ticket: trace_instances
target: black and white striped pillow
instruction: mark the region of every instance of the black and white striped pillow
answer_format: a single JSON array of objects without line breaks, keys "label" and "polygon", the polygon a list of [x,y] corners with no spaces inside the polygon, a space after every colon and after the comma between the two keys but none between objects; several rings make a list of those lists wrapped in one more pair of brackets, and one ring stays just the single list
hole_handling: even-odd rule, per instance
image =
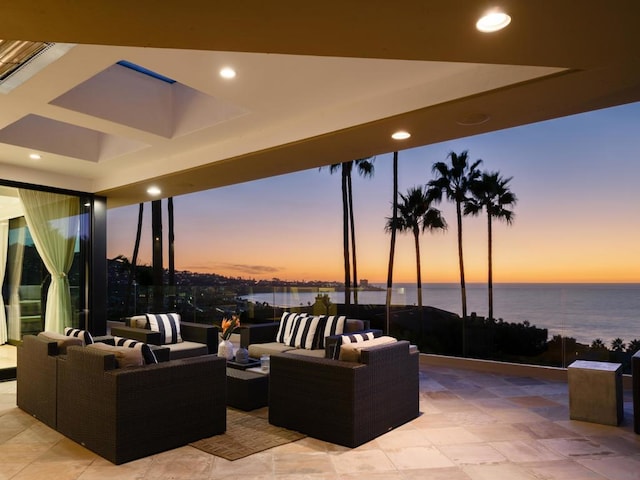
[{"label": "black and white striped pillow", "polygon": [[301,314],[290,312],[283,312],[277,334],[276,335],[276,342],[285,344],[289,344],[291,337],[292,327],[296,318],[306,316],[306,314]]},{"label": "black and white striped pillow", "polygon": [[337,359],[339,358],[341,346],[345,344],[349,344],[358,343],[373,339],[382,336],[382,330],[375,330],[366,330],[358,333],[354,333],[346,335],[342,335],[338,337],[335,344],[335,348],[333,352],[333,359]]},{"label": "black and white striped pillow", "polygon": [[173,344],[183,342],[180,331],[180,315],[176,313],[169,313],[167,314],[146,314],[149,325],[152,331],[160,332],[162,344]]},{"label": "black and white striped pillow", "polygon": [[146,364],[154,364],[159,363],[154,353],[150,347],[145,343],[121,337],[114,336],[114,340],[115,346],[134,348],[139,349],[144,360]]},{"label": "black and white striped pillow", "polygon": [[317,316],[299,316],[294,319],[289,340],[286,344],[295,348],[312,349],[314,346],[314,339],[316,335],[317,328],[321,318]]},{"label": "black and white striped pillow", "polygon": [[331,336],[344,334],[344,332],[346,321],[346,316],[324,316],[319,327],[318,341],[316,348],[325,349],[325,338]]},{"label": "black and white striped pillow", "polygon": [[69,327],[64,328],[64,335],[72,337],[79,338],[83,341],[83,346],[89,345],[94,343],[93,339],[91,335],[88,331]]}]

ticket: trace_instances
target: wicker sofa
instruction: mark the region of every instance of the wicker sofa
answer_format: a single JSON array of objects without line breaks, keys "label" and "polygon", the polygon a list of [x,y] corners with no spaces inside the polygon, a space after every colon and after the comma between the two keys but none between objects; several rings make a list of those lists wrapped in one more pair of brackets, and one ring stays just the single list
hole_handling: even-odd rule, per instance
[{"label": "wicker sofa", "polygon": [[[325,357],[325,344],[314,349],[297,348],[277,340],[277,336],[281,321],[269,323],[244,325],[240,327],[240,340],[241,346],[248,349],[249,356],[253,358],[260,358],[261,355],[270,355],[278,353],[285,353],[317,357]],[[349,319],[345,319],[344,328],[344,333],[350,333],[362,331],[368,329],[370,325],[369,320]]]},{"label": "wicker sofa", "polygon": [[419,412],[418,352],[411,348],[408,341],[398,341],[394,343],[362,348],[359,361],[344,361],[327,358],[320,358],[283,353],[271,355],[269,394],[269,423],[301,432],[315,438],[349,447],[356,447],[417,417]]},{"label": "wicker sofa", "polygon": [[173,360],[183,358],[216,353],[219,341],[218,326],[180,321],[180,331],[183,342],[164,344],[161,332],[150,330],[146,315],[139,315],[132,317],[126,318],[122,325],[112,325],[110,331],[111,335],[127,338],[145,343],[150,345],[163,346],[169,349],[169,359]]},{"label": "wicker sofa", "polygon": [[[55,355],[57,344],[37,337],[25,336],[18,354],[18,406],[70,438],[115,464],[119,464],[184,445],[199,439],[222,433],[226,430],[226,361],[213,355],[206,355],[169,361],[152,365],[117,368],[114,354],[104,350],[78,346],[67,347],[66,354]],[[40,370],[47,372],[40,375],[35,373]]]}]

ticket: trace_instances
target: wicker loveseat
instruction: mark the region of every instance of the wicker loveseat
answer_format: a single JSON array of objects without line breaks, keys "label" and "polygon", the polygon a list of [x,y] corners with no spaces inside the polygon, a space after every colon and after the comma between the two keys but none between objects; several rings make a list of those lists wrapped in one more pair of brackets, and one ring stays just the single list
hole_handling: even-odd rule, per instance
[{"label": "wicker loveseat", "polygon": [[275,425],[302,432],[312,437],[349,447],[356,447],[417,417],[419,412],[418,352],[411,348],[408,341],[399,341],[394,343],[362,348],[359,361],[345,361],[286,354],[275,354],[271,356],[269,393],[269,422]]},{"label": "wicker loveseat", "polygon": [[218,326],[182,321],[177,314],[181,340],[174,343],[166,343],[165,339],[160,331],[151,331],[147,315],[139,315],[125,319],[124,325],[112,325],[110,331],[111,335],[127,338],[145,343],[150,345],[163,346],[169,349],[169,359],[173,360],[183,358],[216,353],[219,341]]},{"label": "wicker loveseat", "polygon": [[[282,319],[277,322],[258,324],[244,325],[239,328],[241,346],[247,348],[251,358],[258,358],[262,355],[270,355],[278,353],[285,353],[317,357],[325,357],[325,339],[334,334],[329,327],[325,332],[324,326],[328,319],[335,319],[340,317],[334,317],[318,316],[320,320],[316,326],[316,333],[311,332],[310,336],[315,338],[307,347],[298,344],[290,339],[291,334],[282,334],[282,322],[290,315],[297,316],[285,311]],[[348,319],[343,317],[344,323],[339,333],[350,333],[362,331],[369,328],[370,323],[368,320]]]},{"label": "wicker loveseat", "polygon": [[[158,364],[117,368],[115,355],[105,350],[79,346],[66,347],[66,354],[55,355],[57,344],[37,337],[25,336],[18,354],[18,406],[68,437],[112,462],[118,464],[184,445],[196,440],[222,433],[226,430],[226,361],[211,354],[169,361]],[[34,374],[39,370],[47,371],[41,375]]]}]

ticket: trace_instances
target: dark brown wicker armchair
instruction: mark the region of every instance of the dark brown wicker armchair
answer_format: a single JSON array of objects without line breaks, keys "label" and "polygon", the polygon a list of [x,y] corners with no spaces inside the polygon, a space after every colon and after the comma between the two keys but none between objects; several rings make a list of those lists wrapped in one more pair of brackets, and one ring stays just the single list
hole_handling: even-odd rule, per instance
[{"label": "dark brown wicker armchair", "polygon": [[380,346],[362,351],[361,363],[347,362],[323,358],[314,358],[283,354],[271,355],[269,395],[269,420],[272,424],[301,432],[315,438],[350,447],[358,446],[417,417],[419,412],[418,352],[410,353],[408,341],[400,341],[393,344]]},{"label": "dark brown wicker armchair", "polygon": [[24,335],[22,344],[17,349],[17,405],[23,410],[49,426],[55,429],[57,425],[57,398],[56,394],[57,376],[57,364],[58,344],[33,335]]},{"label": "dark brown wicker armchair", "polygon": [[199,439],[222,433],[226,430],[226,361],[211,354],[139,367],[115,368],[115,357],[107,352],[79,347],[69,347],[66,357],[58,357],[57,420],[58,431],[112,462],[118,464],[184,445]]}]

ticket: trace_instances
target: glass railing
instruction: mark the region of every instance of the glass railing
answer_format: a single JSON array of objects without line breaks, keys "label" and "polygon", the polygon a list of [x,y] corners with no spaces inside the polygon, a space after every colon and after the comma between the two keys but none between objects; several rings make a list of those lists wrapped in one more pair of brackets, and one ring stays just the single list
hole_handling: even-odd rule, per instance
[{"label": "glass railing", "polygon": [[[605,289],[569,284],[508,284],[494,286],[494,309],[496,320],[475,313],[486,309],[487,290],[485,285],[473,284],[467,286],[468,317],[461,319],[459,285],[441,284],[422,288],[423,308],[418,308],[417,289],[408,285],[396,287],[389,292],[381,286],[368,286],[346,296],[343,288],[320,286],[197,286],[164,288],[160,291],[138,285],[131,291],[127,309],[125,289],[109,289],[109,320],[120,320],[125,317],[155,311],[176,311],[187,321],[219,325],[223,317],[232,312],[240,313],[242,324],[271,322],[279,319],[285,310],[317,315],[344,315],[369,321],[371,326],[397,338],[409,340],[424,353],[558,367],[566,367],[577,359],[622,362],[625,372],[629,370],[630,358],[640,346],[640,333],[624,326],[625,318],[620,319],[614,314],[599,317],[596,311],[602,298],[616,296],[620,305],[628,297],[634,298],[640,286],[610,286]],[[386,305],[388,292],[391,299],[390,305]]]}]

